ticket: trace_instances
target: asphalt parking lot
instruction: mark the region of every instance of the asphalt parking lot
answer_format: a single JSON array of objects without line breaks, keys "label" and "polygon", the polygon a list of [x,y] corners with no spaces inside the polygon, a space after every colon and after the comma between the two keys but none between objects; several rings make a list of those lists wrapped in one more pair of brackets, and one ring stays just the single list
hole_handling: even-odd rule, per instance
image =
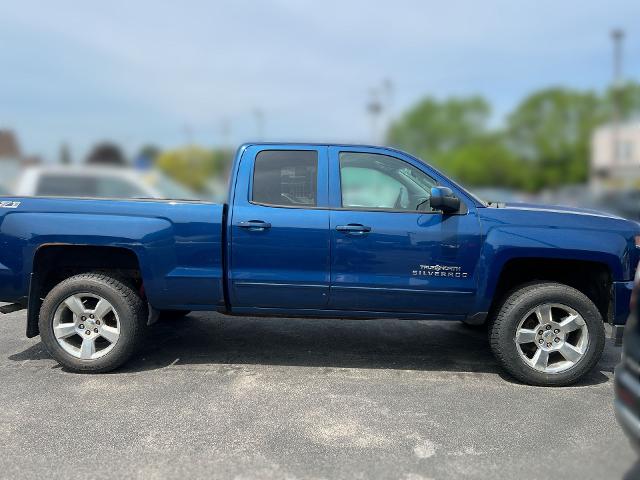
[{"label": "asphalt parking lot", "polygon": [[457,478],[583,479],[621,478],[636,458],[616,423],[612,408],[612,375],[621,351],[608,342],[603,360],[583,384],[568,388],[537,388],[517,384],[501,372],[490,354],[483,332],[455,323],[433,322],[263,319],[226,317],[211,313],[193,314],[181,320],[159,324],[151,329],[141,353],[118,372],[101,375],[78,375],[63,371],[49,356],[38,339],[24,338],[24,311],[0,317],[0,478],[267,478],[305,479],[336,478],[434,479]]}]

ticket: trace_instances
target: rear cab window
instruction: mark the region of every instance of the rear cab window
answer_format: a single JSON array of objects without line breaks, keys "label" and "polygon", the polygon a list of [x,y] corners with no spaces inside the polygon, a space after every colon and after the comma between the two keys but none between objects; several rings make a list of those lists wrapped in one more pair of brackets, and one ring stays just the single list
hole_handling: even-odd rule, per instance
[{"label": "rear cab window", "polygon": [[252,203],[270,206],[296,207],[303,208],[316,207],[318,203],[317,195],[318,175],[318,152],[306,150],[265,150],[258,153],[255,157],[251,197]]}]

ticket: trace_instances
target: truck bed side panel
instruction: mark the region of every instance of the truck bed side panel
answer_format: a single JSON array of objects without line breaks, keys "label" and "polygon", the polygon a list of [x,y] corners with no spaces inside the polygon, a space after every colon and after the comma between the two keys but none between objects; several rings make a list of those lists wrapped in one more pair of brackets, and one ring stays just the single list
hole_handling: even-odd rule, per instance
[{"label": "truck bed side panel", "polygon": [[222,284],[222,241],[223,205],[194,202],[164,201],[123,201],[83,199],[10,198],[21,203],[17,208],[0,210],[0,301],[14,301],[26,298],[35,254],[38,249],[53,244],[104,246],[127,248],[135,253],[138,259],[148,300],[156,309],[214,309],[224,304]]}]

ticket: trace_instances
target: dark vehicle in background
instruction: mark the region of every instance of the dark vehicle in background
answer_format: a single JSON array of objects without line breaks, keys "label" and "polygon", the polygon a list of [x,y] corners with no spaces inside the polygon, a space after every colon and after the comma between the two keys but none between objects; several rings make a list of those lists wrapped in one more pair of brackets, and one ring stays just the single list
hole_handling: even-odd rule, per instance
[{"label": "dark vehicle in background", "polygon": [[613,213],[628,219],[637,221],[640,220],[640,190],[623,190],[619,191],[613,191],[605,193],[598,199],[600,209]]},{"label": "dark vehicle in background", "polygon": [[640,454],[640,325],[639,321],[640,315],[640,302],[638,297],[640,293],[640,272],[637,271],[634,290],[631,301],[631,313],[626,325],[623,346],[622,362],[615,370],[615,410],[617,419],[630,439],[636,451]]}]

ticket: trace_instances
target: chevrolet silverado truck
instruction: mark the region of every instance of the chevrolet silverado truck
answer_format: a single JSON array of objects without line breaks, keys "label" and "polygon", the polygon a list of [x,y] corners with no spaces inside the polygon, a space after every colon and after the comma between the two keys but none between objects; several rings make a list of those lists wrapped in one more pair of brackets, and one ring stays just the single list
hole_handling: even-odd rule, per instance
[{"label": "chevrolet silverado truck", "polygon": [[132,355],[148,327],[161,316],[194,311],[216,311],[232,315],[462,321],[472,325],[488,324],[489,343],[499,363],[519,381],[537,385],[565,385],[577,381],[597,365],[605,344],[605,322],[618,338],[626,321],[634,275],[640,255],[639,224],[590,210],[485,202],[417,158],[395,149],[352,145],[245,144],[236,153],[226,204],[176,200],[3,197],[0,201],[0,300],[11,303],[2,312],[27,308],[26,336],[39,336],[51,355],[71,372],[105,372],[119,367]]}]

